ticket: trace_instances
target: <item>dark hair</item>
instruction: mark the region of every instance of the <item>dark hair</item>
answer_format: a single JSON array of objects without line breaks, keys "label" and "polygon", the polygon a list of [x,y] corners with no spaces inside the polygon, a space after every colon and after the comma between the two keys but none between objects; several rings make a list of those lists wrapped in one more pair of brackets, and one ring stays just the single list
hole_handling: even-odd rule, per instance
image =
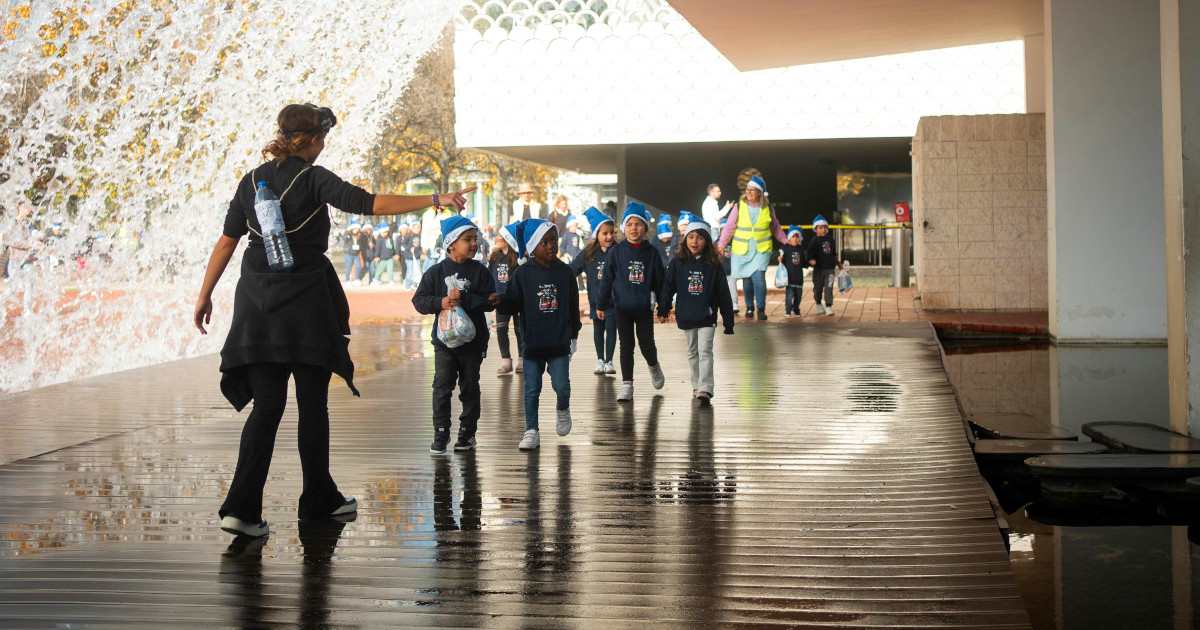
[{"label": "dark hair", "polygon": [[714,188],[719,188],[719,185],[715,183],[712,183],[707,186],[706,191],[707,192],[711,193]]},{"label": "dark hair", "polygon": [[510,244],[506,251],[502,251],[500,247],[493,247],[490,252],[488,258],[488,264],[490,265],[496,262],[500,257],[505,257],[510,269],[517,267],[518,259],[516,251]]},{"label": "dark hair", "polygon": [[[597,236],[600,229],[605,224],[598,226],[592,238],[586,245],[581,255],[586,262],[594,262],[596,254],[600,249],[600,245]],[[615,222],[609,222],[613,224],[614,236],[614,244],[616,243],[618,233]]]},{"label": "dark hair", "polygon": [[[702,229],[692,230],[703,235],[705,242],[700,254],[703,263],[707,266],[718,267],[722,266],[721,258],[712,240],[711,235],[707,230]],[[681,240],[675,255],[676,258],[683,261],[691,260],[694,256],[687,244],[686,234]]]},{"label": "dark hair", "polygon": [[311,142],[314,137],[325,132],[321,131],[314,133],[314,129],[320,129],[322,125],[318,107],[309,103],[303,104],[288,104],[277,115],[278,136],[265,146],[262,151],[263,157],[279,161],[300,151]]}]

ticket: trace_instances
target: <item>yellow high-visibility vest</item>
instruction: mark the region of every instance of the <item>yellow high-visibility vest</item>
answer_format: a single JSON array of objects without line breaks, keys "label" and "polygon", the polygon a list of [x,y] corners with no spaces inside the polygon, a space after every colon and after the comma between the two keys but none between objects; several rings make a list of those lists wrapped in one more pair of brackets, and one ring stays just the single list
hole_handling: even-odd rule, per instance
[{"label": "yellow high-visibility vest", "polygon": [[749,214],[748,204],[744,201],[740,201],[737,225],[732,241],[732,252],[736,255],[745,255],[749,250],[749,243],[755,240],[758,252],[769,253],[773,248],[771,229],[771,214],[768,206],[764,204],[760,210],[757,222],[752,223]]}]

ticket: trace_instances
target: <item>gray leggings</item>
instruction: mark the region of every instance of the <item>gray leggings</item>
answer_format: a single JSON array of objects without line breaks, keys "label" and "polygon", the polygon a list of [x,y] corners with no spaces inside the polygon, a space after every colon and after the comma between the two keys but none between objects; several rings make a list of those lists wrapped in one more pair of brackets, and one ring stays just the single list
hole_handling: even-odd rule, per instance
[{"label": "gray leggings", "polygon": [[834,292],[836,269],[817,269],[812,269],[813,293],[814,300],[817,304],[821,304],[822,292],[822,288],[824,293],[824,304],[827,306],[832,306]]}]

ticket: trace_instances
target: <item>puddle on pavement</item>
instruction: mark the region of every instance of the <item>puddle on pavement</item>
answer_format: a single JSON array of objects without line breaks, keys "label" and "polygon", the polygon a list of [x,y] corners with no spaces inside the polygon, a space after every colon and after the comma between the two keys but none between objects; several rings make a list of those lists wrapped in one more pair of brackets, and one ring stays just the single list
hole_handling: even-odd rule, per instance
[{"label": "puddle on pavement", "polygon": [[[1037,505],[1018,505],[1008,515],[1010,556],[1013,572],[1035,628],[1063,630],[1106,628],[1193,628],[1200,605],[1200,544],[1199,529],[1194,524],[1190,540],[1186,523],[1135,525],[1119,516],[1079,519],[1071,515],[1039,513]],[[1023,414],[1078,434],[1083,442],[1082,424],[1099,421],[1135,421],[1167,426],[1166,348],[1156,347],[1056,347],[1045,345],[1003,345],[944,341],[946,370],[967,415],[989,413]]]}]

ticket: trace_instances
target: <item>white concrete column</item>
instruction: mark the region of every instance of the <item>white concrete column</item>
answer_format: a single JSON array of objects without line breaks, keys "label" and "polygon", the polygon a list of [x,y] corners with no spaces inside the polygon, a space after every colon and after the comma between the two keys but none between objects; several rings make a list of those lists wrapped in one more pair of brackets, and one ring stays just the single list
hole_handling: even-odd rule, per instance
[{"label": "white concrete column", "polygon": [[1045,0],[1045,26],[1049,256],[1049,329],[1059,343],[1119,342],[1161,342],[1166,339],[1166,297],[1162,254],[1163,224],[1162,100],[1161,96],[1158,11],[1144,0]]},{"label": "white concrete column", "polygon": [[1045,42],[1045,37],[1041,35],[1025,37],[1023,41],[1024,45],[1026,106],[1026,113],[1046,113]]},{"label": "white concrete column", "polygon": [[[1200,87],[1200,4],[1186,0],[1160,0],[1163,150],[1164,173],[1167,312],[1170,418],[1172,430],[1200,435],[1200,284],[1200,206]],[[1197,370],[1190,369],[1195,358]]]}]

